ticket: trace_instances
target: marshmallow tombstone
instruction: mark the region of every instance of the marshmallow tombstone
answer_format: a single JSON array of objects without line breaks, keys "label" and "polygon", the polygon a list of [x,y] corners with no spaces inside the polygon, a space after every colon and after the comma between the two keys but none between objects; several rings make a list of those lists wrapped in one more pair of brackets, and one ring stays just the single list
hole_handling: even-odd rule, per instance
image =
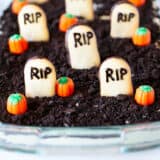
[{"label": "marshmallow tombstone", "polygon": [[115,97],[121,94],[126,95],[132,95],[133,93],[133,88],[131,76],[131,70],[127,62],[121,58],[115,57],[111,57],[104,61],[101,66],[99,71],[100,87],[100,95],[102,96],[111,97]]},{"label": "marshmallow tombstone", "polygon": [[111,15],[111,29],[110,36],[114,38],[132,38],[136,30],[139,26],[140,17],[139,12],[137,8],[131,4],[126,2],[119,2],[112,8]]},{"label": "marshmallow tombstone", "polygon": [[27,61],[24,70],[25,88],[25,92],[26,96],[31,98],[40,97],[51,97],[55,95],[56,76],[56,73],[54,65],[48,60],[45,58],[41,58],[35,57]]},{"label": "marshmallow tombstone", "polygon": [[75,16],[82,17],[89,21],[94,20],[94,15],[93,4],[93,0],[65,0],[66,9],[66,13],[69,13]]},{"label": "marshmallow tombstone", "polygon": [[50,0],[28,0],[29,3],[33,3],[42,4],[48,2]]},{"label": "marshmallow tombstone", "polygon": [[89,69],[100,65],[100,57],[97,45],[97,41],[96,36],[94,32],[89,26],[83,25],[76,25],[68,30],[66,34],[66,46],[68,50],[69,54],[69,58],[71,66],[74,69]]},{"label": "marshmallow tombstone", "polygon": [[32,42],[49,41],[49,31],[48,29],[46,16],[43,10],[38,6],[33,4],[29,4],[29,5],[24,6],[21,10],[18,16],[18,21],[19,25],[20,33],[26,40]]}]

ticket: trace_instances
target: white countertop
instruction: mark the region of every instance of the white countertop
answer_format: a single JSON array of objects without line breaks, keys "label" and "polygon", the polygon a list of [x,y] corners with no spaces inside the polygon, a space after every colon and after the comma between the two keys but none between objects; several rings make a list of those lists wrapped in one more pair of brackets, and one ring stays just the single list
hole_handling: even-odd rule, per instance
[{"label": "white countertop", "polygon": [[99,152],[93,151],[95,152],[91,152],[89,151],[84,154],[81,153],[73,155],[67,155],[62,152],[63,153],[57,154],[55,152],[55,155],[51,157],[51,156],[48,157],[44,155],[38,156],[26,154],[19,154],[15,152],[14,153],[12,152],[0,151],[0,157],[6,158],[4,159],[7,160],[22,160],[23,157],[23,160],[53,160],[53,158],[57,160],[83,160],[98,160],[96,159],[103,160],[158,160],[158,157],[160,157],[160,148],[157,148],[157,149],[145,151],[133,153],[123,153],[117,152],[115,149],[115,152],[110,152],[110,153],[103,151]]}]

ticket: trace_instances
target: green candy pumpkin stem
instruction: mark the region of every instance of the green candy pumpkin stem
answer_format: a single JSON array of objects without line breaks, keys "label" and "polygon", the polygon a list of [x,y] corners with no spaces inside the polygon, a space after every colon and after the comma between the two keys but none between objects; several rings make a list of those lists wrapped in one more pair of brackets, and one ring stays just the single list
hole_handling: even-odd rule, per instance
[{"label": "green candy pumpkin stem", "polygon": [[19,94],[11,94],[9,98],[9,101],[13,103],[13,104],[17,104],[20,100],[21,102],[22,96]]},{"label": "green candy pumpkin stem", "polygon": [[11,40],[18,40],[22,38],[21,35],[17,34],[15,34],[9,38],[11,38]]},{"label": "green candy pumpkin stem", "polygon": [[68,82],[68,78],[66,77],[61,77],[58,82],[61,84],[66,84]]},{"label": "green candy pumpkin stem", "polygon": [[144,85],[140,87],[142,91],[143,90],[145,92],[149,92],[153,89],[151,87],[147,85]]},{"label": "green candy pumpkin stem", "polygon": [[64,15],[68,18],[74,18],[74,16],[72,14],[68,13]]},{"label": "green candy pumpkin stem", "polygon": [[147,34],[147,29],[148,28],[142,27],[138,29],[137,32],[138,35],[143,35]]}]

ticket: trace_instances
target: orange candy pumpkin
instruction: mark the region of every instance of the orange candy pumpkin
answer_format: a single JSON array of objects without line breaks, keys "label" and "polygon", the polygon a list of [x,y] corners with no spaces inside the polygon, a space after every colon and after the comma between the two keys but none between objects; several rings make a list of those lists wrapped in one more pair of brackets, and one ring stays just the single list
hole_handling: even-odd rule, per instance
[{"label": "orange candy pumpkin", "polygon": [[16,14],[17,15],[24,6],[28,4],[27,0],[13,0],[12,5],[12,13]]},{"label": "orange candy pumpkin", "polygon": [[136,6],[139,7],[145,4],[146,2],[146,0],[127,0]]},{"label": "orange candy pumpkin", "polygon": [[67,97],[71,96],[74,92],[74,90],[75,86],[73,80],[71,78],[65,77],[61,77],[61,78],[57,80],[56,85],[56,91],[57,95],[63,97]]},{"label": "orange candy pumpkin", "polygon": [[155,101],[155,92],[153,88],[151,86],[147,85],[143,85],[136,89],[135,97],[135,101],[138,102],[136,103],[142,106],[147,106],[152,105]]},{"label": "orange candy pumpkin", "polygon": [[150,30],[144,27],[139,27],[141,28],[138,28],[132,38],[133,44],[137,46],[146,46],[150,44],[151,42],[151,34]]},{"label": "orange candy pumpkin", "polygon": [[10,52],[14,54],[21,54],[27,50],[28,48],[28,42],[21,36],[17,34],[15,34],[9,38],[8,43]]},{"label": "orange candy pumpkin", "polygon": [[59,26],[59,30],[63,32],[65,32],[72,26],[78,23],[78,18],[77,18],[71,14],[63,14],[60,18]]},{"label": "orange candy pumpkin", "polygon": [[11,114],[15,115],[19,115],[24,114],[27,110],[27,101],[24,95],[17,93],[16,94],[12,94],[8,97],[7,104],[7,111]]}]

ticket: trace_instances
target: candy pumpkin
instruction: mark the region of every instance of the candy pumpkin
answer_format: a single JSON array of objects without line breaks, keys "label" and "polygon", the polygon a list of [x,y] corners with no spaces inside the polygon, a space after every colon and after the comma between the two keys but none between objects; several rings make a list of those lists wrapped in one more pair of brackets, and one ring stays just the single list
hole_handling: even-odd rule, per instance
[{"label": "candy pumpkin", "polygon": [[65,32],[72,26],[78,23],[78,19],[74,16],[71,14],[64,14],[60,17],[59,26],[59,30],[63,32]]},{"label": "candy pumpkin", "polygon": [[56,91],[57,95],[63,97],[67,97],[71,96],[74,92],[74,90],[75,86],[73,80],[71,78],[65,77],[61,77],[61,78],[57,80],[56,85]]},{"label": "candy pumpkin", "polygon": [[135,97],[135,101],[138,102],[136,103],[142,106],[147,106],[152,105],[155,101],[155,92],[153,88],[151,86],[147,85],[143,85],[136,89]]},{"label": "candy pumpkin", "polygon": [[27,110],[27,101],[24,95],[17,93],[16,94],[12,94],[8,97],[7,104],[7,109],[8,113],[15,115],[17,115],[24,114]]},{"label": "candy pumpkin", "polygon": [[12,13],[17,14],[18,14],[23,7],[28,4],[27,0],[13,0],[12,5]]},{"label": "candy pumpkin", "polygon": [[133,44],[137,46],[146,46],[150,44],[151,42],[151,34],[150,30],[144,27],[139,27],[141,28],[138,28],[132,38]]},{"label": "candy pumpkin", "polygon": [[11,53],[16,54],[21,54],[27,50],[28,48],[28,43],[22,36],[18,34],[15,34],[11,36],[8,41],[9,49]]},{"label": "candy pumpkin", "polygon": [[139,7],[145,4],[146,2],[146,0],[127,0],[136,6]]}]

